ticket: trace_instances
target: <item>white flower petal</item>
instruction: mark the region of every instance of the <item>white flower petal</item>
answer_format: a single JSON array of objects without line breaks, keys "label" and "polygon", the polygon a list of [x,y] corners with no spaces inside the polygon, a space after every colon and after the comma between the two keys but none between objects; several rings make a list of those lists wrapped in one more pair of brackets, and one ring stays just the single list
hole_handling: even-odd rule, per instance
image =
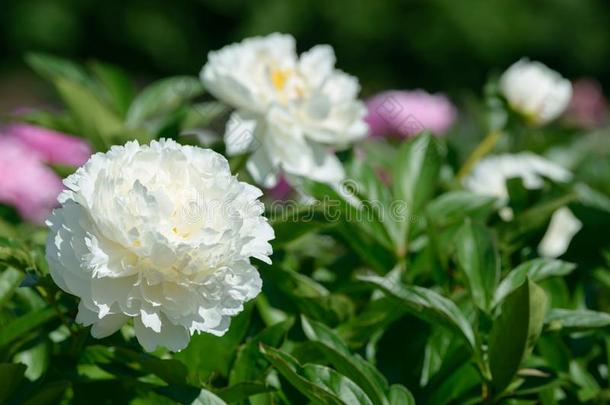
[{"label": "white flower petal", "polygon": [[164,320],[159,333],[151,329],[146,327],[139,318],[134,318],[134,326],[136,337],[138,341],[146,351],[150,352],[154,351],[157,347],[165,347],[172,351],[176,352],[183,349],[187,346],[190,339],[189,332],[186,328],[172,324],[168,320]]},{"label": "white flower petal", "polygon": [[563,207],[554,212],[547,230],[538,247],[538,252],[540,256],[552,258],[556,258],[564,254],[567,250],[571,241],[575,235],[582,227],[582,222],[575,217],[568,207]]},{"label": "white flower petal", "polygon": [[103,318],[94,323],[91,331],[91,335],[95,338],[100,339],[109,336],[117,331],[128,321],[129,317],[121,313],[113,314],[107,315]]}]

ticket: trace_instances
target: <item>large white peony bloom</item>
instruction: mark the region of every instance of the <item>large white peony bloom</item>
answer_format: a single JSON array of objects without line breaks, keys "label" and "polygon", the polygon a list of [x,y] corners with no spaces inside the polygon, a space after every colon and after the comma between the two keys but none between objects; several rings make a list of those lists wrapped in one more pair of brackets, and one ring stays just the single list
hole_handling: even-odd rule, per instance
[{"label": "large white peony bloom", "polygon": [[51,230],[47,244],[47,258],[52,279],[64,290],[81,298],[76,322],[93,326],[90,333],[99,339],[115,332],[132,317],[137,340],[150,352],[160,345],[175,351],[183,349],[196,331],[222,335],[227,331],[232,316],[242,311],[244,302],[253,298],[261,291],[261,280],[256,270],[250,263],[250,256],[269,263],[272,250],[268,242],[275,235],[263,215],[264,206],[256,199],[262,194],[259,189],[237,180],[231,173],[226,159],[214,151],[188,146],[181,146],[170,139],[143,145],[133,142],[111,148],[109,152],[96,154],[82,167],[64,181],[66,188],[58,198],[62,206],[54,211],[47,223]]},{"label": "large white peony bloom", "polygon": [[502,92],[513,109],[522,114],[532,123],[536,125],[542,125],[553,120],[563,113],[570,101],[572,94],[572,87],[570,82],[559,74],[541,63],[525,59],[521,59],[510,67],[501,77],[500,84]]},{"label": "large white peony bloom", "polygon": [[364,121],[366,109],[363,103],[356,98],[360,88],[357,79],[334,68],[335,58],[333,49],[326,45],[319,45],[298,57],[295,50],[295,41],[292,36],[275,33],[265,37],[250,38],[208,54],[208,63],[201,70],[201,77],[208,90],[218,98],[236,108],[227,125],[225,139],[228,155],[254,152],[246,165],[254,180],[266,187],[276,185],[278,170],[323,182],[338,183],[344,176],[344,170],[332,150],[346,147],[354,141],[367,135],[367,127]]}]

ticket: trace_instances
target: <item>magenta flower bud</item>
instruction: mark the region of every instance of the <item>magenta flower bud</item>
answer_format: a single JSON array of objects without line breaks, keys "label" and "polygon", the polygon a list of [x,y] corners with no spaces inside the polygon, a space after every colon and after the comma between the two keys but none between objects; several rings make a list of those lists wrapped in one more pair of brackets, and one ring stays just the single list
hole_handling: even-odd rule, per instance
[{"label": "magenta flower bud", "polygon": [[377,137],[391,135],[403,137],[413,136],[427,129],[436,135],[444,135],[449,128],[455,121],[457,113],[456,109],[446,96],[441,94],[430,94],[422,90],[406,91],[393,90],[395,91],[386,91],[378,94],[367,101],[368,114],[365,119],[369,126],[371,136]]}]

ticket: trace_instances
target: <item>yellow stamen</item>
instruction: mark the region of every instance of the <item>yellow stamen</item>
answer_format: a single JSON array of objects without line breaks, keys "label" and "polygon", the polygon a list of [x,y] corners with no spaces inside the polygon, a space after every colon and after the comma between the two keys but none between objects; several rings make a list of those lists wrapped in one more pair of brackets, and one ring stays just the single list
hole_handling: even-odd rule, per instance
[{"label": "yellow stamen", "polygon": [[276,90],[282,91],[284,88],[289,75],[289,71],[287,70],[277,69],[273,69],[271,73],[271,81]]}]

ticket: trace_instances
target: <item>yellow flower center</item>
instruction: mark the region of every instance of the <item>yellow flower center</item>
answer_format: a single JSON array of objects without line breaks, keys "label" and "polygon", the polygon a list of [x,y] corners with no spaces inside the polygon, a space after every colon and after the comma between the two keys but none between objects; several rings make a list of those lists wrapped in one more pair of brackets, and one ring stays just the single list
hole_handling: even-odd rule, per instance
[{"label": "yellow flower center", "polygon": [[292,72],[288,69],[282,69],[274,68],[271,72],[271,81],[275,89],[279,91],[283,90],[289,77]]}]

